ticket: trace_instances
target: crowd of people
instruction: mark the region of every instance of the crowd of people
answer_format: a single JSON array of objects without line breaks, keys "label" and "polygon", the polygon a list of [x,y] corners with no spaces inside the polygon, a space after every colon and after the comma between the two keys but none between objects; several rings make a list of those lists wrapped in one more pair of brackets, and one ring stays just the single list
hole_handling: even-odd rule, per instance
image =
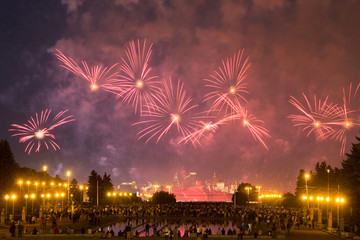
[{"label": "crowd of people", "polygon": [[[274,236],[279,232],[290,232],[292,228],[313,224],[308,215],[300,210],[270,207],[256,206],[238,207],[230,203],[208,202],[179,202],[170,204],[154,205],[145,202],[122,205],[96,207],[90,206],[80,206],[72,209],[68,208],[49,208],[42,211],[42,216],[34,216],[30,218],[31,223],[37,222],[41,231],[46,230],[47,223],[51,223],[51,232],[55,234],[63,232],[62,228],[57,225],[57,222],[66,222],[70,224],[79,222],[88,228],[101,228],[102,221],[109,216],[113,216],[119,219],[140,219],[145,227],[145,236],[149,236],[149,229],[155,227],[149,225],[148,219],[178,219],[182,220],[186,219],[191,222],[190,227],[184,231],[182,237],[201,234],[202,236],[213,235],[235,235],[242,236],[248,234],[253,234],[254,236],[267,234]],[[231,221],[235,227],[227,230],[219,228],[216,233],[211,231],[207,226],[210,220],[221,219],[221,221]],[[171,239],[180,236],[180,232],[175,228],[153,229],[153,235]],[[131,230],[132,226],[128,225],[124,230],[117,233],[118,236],[136,235],[140,233]],[[67,233],[72,234],[75,229],[68,228]],[[114,236],[116,233],[109,231],[105,234]],[[11,235],[15,230],[12,224],[10,229]],[[86,233],[85,227],[80,233]]]}]

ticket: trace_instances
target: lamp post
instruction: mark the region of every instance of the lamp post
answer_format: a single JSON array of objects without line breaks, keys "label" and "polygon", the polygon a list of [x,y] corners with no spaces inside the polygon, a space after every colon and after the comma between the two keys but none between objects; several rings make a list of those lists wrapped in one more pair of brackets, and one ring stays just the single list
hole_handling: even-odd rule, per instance
[{"label": "lamp post", "polygon": [[19,191],[20,189],[19,194],[21,194],[21,187],[23,182],[21,181],[23,180],[19,180],[18,182],[19,186]]},{"label": "lamp post", "polygon": [[9,195],[5,195],[5,220],[7,217],[7,205],[9,197]]},{"label": "lamp post", "polygon": [[63,210],[63,199],[65,194],[63,193],[59,194],[61,195],[62,201],[62,205],[61,206]]},{"label": "lamp post", "polygon": [[[330,170],[328,167],[326,171],[327,171],[328,181],[327,192],[327,196],[329,199],[329,180]],[[328,219],[329,211],[329,201],[327,201],[327,217]]]},{"label": "lamp post", "polygon": [[26,206],[25,204],[25,213],[27,217],[27,200],[29,196],[27,195],[29,194],[25,194],[24,198],[25,197]]},{"label": "lamp post", "polygon": [[169,195],[171,192],[171,185],[167,185],[166,188],[168,188]]},{"label": "lamp post", "polygon": [[36,182],[34,183],[35,187],[36,195],[37,193],[38,182]]},{"label": "lamp post", "polygon": [[81,201],[80,201],[82,204],[83,200],[83,187],[81,184],[79,187],[81,191]]},{"label": "lamp post", "polygon": [[156,192],[158,187],[160,186],[157,184],[155,184],[154,187],[154,191]]},{"label": "lamp post", "polygon": [[245,187],[245,190],[247,190],[248,196],[249,198],[249,191],[253,188],[249,187]]},{"label": "lamp post", "polygon": [[256,186],[256,187],[258,190],[258,196],[260,196],[260,194],[261,186]]},{"label": "lamp post", "polygon": [[308,187],[307,182],[310,177],[309,174],[305,174],[305,178],[306,188],[307,204],[307,208],[309,208],[309,200],[308,191]]},{"label": "lamp post", "polygon": [[70,184],[69,179],[71,174],[70,170],[69,172],[68,170],[66,174],[68,178],[68,206],[70,206],[70,200],[69,202],[70,192]]},{"label": "lamp post", "polygon": [[32,202],[32,217],[33,215],[33,201],[35,197],[34,193],[33,195],[32,193],[31,196],[30,195]]},{"label": "lamp post", "polygon": [[[43,189],[43,194],[45,195],[46,194],[45,191],[45,178],[47,170],[47,166],[45,164],[43,167],[43,183],[42,181]],[[43,199],[43,204],[45,209],[45,196]]]},{"label": "lamp post", "polygon": [[16,195],[12,195],[13,205],[13,219],[15,216],[14,212],[15,213],[14,207],[14,203],[16,198]]},{"label": "lamp post", "polygon": [[27,193],[31,192],[29,190],[31,182],[29,181],[26,182],[26,183],[28,187],[28,189]]}]

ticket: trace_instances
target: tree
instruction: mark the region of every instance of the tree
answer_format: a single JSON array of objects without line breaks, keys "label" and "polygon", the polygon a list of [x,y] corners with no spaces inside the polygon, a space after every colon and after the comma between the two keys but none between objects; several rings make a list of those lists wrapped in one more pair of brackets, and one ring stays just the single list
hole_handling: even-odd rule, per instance
[{"label": "tree", "polygon": [[236,205],[241,206],[247,205],[249,201],[256,201],[258,198],[258,194],[255,190],[257,189],[249,183],[242,183],[238,186],[237,191],[233,196],[232,199],[233,203],[235,198],[236,201]]},{"label": "tree", "polygon": [[360,224],[360,142],[360,138],[356,137],[358,143],[353,143],[350,152],[346,154],[346,159],[342,161],[342,168],[341,173],[344,187],[342,188],[348,197],[348,201],[350,206],[354,207],[355,224]]},{"label": "tree", "polygon": [[299,200],[294,194],[287,192],[289,193],[285,193],[282,197],[282,202],[281,204],[283,207],[292,208],[301,206],[299,204]]},{"label": "tree", "polygon": [[75,204],[78,204],[82,202],[82,199],[81,190],[79,189],[78,182],[75,178],[71,180],[70,185],[70,198],[72,202],[75,202]]},{"label": "tree", "polygon": [[160,192],[155,192],[151,200],[153,204],[165,204],[174,203],[176,202],[176,198],[175,195],[164,191],[158,191]]},{"label": "tree", "polygon": [[20,167],[19,166],[15,161],[13,153],[7,140],[5,139],[6,140],[1,139],[0,142],[0,183],[2,187],[2,192],[7,192],[13,189],[14,185],[16,181],[16,176],[18,171]]},{"label": "tree", "polygon": [[89,198],[89,202],[95,204],[97,203],[97,195],[98,193],[97,186],[101,184],[101,180],[102,180],[100,175],[94,170],[92,170],[89,177],[88,178],[88,190],[87,194]]}]

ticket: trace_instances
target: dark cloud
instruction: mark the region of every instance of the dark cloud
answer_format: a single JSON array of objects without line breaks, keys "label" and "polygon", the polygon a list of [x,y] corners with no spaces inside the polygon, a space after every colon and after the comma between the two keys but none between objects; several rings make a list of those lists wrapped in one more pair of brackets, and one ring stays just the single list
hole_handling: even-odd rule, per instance
[{"label": "dark cloud", "polygon": [[[241,180],[263,185],[269,189],[277,189],[281,191],[293,191],[299,168],[311,169],[317,161],[326,161],[335,166],[339,166],[342,159],[339,155],[340,143],[329,142],[321,143],[312,138],[306,138],[300,129],[293,128],[287,116],[296,111],[288,102],[290,94],[299,98],[301,91],[321,97],[329,96],[332,101],[341,101],[342,87],[358,83],[360,71],[356,64],[360,61],[359,41],[360,5],[358,1],[289,1],[285,0],[221,1],[212,0],[194,1],[85,1],[41,1],[36,3],[24,1],[4,1],[0,3],[2,37],[0,41],[1,56],[0,61],[0,86],[1,136],[10,139],[17,160],[23,166],[38,168],[45,162],[57,173],[64,174],[67,169],[73,169],[75,177],[84,182],[93,168],[101,174],[105,172],[113,174],[114,182],[135,180],[140,182],[153,181],[171,181],[176,172],[196,171],[201,179],[210,178],[214,171],[226,181]],[[252,114],[265,121],[264,126],[269,129],[272,137],[267,143],[269,147],[268,151],[253,139],[250,133],[235,124],[220,127],[219,131],[213,134],[199,147],[177,144],[178,140],[175,134],[168,134],[157,144],[136,138],[140,127],[131,125],[140,119],[131,107],[115,99],[113,95],[105,92],[91,92],[87,83],[60,67],[54,55],[55,49],[59,49],[77,61],[86,60],[90,65],[101,64],[108,66],[121,61],[128,40],[142,38],[154,43],[151,61],[153,73],[161,78],[181,79],[201,111],[207,108],[208,104],[202,102],[206,91],[203,80],[215,71],[223,60],[233,55],[242,48],[252,63],[247,80],[249,89],[247,108]],[[46,108],[52,108],[56,112],[68,108],[77,121],[63,127],[56,134],[56,139],[62,148],[59,152],[41,152],[28,156],[23,152],[23,147],[7,131],[10,123],[22,123],[31,115]]]}]

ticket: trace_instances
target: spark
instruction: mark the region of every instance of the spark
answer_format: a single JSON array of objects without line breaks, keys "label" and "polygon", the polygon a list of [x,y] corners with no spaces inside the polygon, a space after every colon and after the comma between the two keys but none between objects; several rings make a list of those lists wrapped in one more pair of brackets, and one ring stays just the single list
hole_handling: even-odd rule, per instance
[{"label": "spark", "polygon": [[57,53],[55,54],[58,60],[62,62],[61,66],[69,71],[82,78],[90,82],[90,88],[92,92],[100,88],[106,91],[117,94],[122,90],[119,85],[113,85],[117,82],[116,75],[119,73],[113,70],[117,64],[112,65],[110,68],[99,65],[90,68],[86,62],[82,60],[82,68],[71,58],[64,55],[60,50],[56,49]]},{"label": "spark", "polygon": [[123,90],[117,94],[117,98],[122,98],[122,100],[128,104],[130,104],[134,107],[135,113],[139,111],[141,116],[144,110],[148,111],[150,106],[155,106],[155,100],[160,91],[159,85],[160,83],[157,76],[153,76],[150,74],[152,69],[149,65],[149,62],[152,51],[152,43],[148,48],[145,39],[141,45],[140,40],[134,41],[130,41],[128,47],[125,51],[126,56],[122,59],[121,72],[118,79],[115,82],[115,86],[119,86],[119,88]]},{"label": "spark", "polygon": [[232,57],[222,61],[222,66],[218,66],[218,71],[216,71],[207,79],[203,79],[208,83],[204,86],[211,88],[209,89],[213,90],[205,95],[205,101],[212,101],[212,105],[211,110],[216,109],[220,111],[224,111],[226,115],[230,110],[231,114],[232,109],[228,103],[239,104],[243,101],[246,102],[246,98],[242,95],[249,92],[246,89],[247,84],[244,82],[247,76],[246,73],[251,64],[249,63],[247,58],[242,62],[244,50],[239,50],[237,54]]},{"label": "spark", "polygon": [[55,115],[52,120],[48,120],[51,113],[51,110],[45,108],[40,114],[36,113],[34,118],[31,116],[29,120],[25,124],[21,125],[17,124],[11,124],[9,131],[18,132],[11,136],[19,136],[19,143],[27,143],[25,150],[29,155],[35,146],[35,152],[39,152],[42,144],[48,149],[52,147],[55,151],[60,149],[60,147],[55,141],[55,136],[51,132],[55,128],[61,125],[71,122],[75,120],[72,115],[68,116],[62,116],[69,110],[62,111]]},{"label": "spark", "polygon": [[197,107],[197,105],[193,105],[191,97],[187,96],[183,83],[181,83],[179,79],[174,87],[171,79],[164,81],[163,82],[163,88],[161,89],[161,93],[157,99],[157,106],[152,106],[150,110],[144,111],[143,116],[146,119],[136,123],[133,125],[145,125],[146,127],[138,133],[138,139],[147,138],[146,143],[150,141],[152,138],[156,138],[156,143],[173,128],[176,128],[176,131],[182,136],[186,136],[200,124],[191,114],[191,110]]}]

